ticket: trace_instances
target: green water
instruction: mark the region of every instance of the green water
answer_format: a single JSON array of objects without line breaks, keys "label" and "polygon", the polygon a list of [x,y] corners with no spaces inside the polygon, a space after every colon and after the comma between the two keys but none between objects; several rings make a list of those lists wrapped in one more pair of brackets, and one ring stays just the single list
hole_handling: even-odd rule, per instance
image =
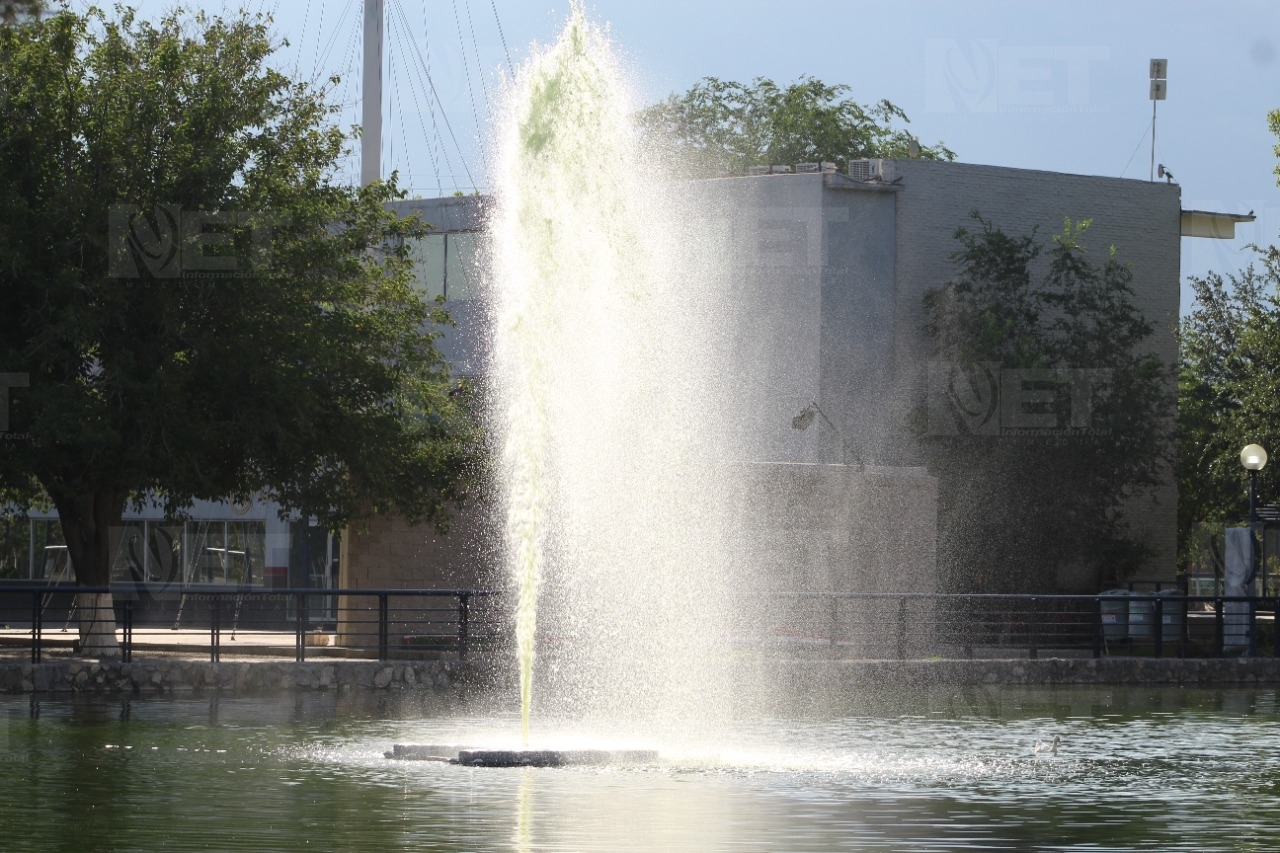
[{"label": "green water", "polygon": [[[594,769],[499,770],[385,760],[381,753],[396,741],[506,746],[518,739],[519,716],[486,717],[465,706],[426,705],[407,698],[313,694],[298,697],[121,701],[10,697],[0,700],[0,849],[8,851],[400,851],[433,851],[1272,850],[1280,844],[1280,713],[1277,691],[936,689],[874,701],[870,697],[831,716],[741,722],[718,743],[661,752],[653,766]],[[1058,755],[1035,755],[1033,743],[1056,734],[1064,739]],[[592,742],[568,726],[547,725],[565,745]]]}]

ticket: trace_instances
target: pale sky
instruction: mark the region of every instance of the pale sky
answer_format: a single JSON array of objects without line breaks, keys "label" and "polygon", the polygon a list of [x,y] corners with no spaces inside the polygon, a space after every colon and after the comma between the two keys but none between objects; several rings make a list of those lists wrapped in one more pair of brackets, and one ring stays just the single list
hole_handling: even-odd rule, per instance
[{"label": "pale sky", "polygon": [[[705,75],[743,81],[763,76],[785,84],[803,75],[852,86],[852,96],[863,104],[886,98],[907,111],[913,131],[925,142],[944,141],[963,162],[1147,180],[1151,161],[1149,58],[1168,59],[1168,97],[1157,105],[1155,162],[1165,164],[1181,185],[1183,208],[1257,214],[1258,222],[1238,226],[1236,241],[1183,238],[1182,276],[1237,269],[1251,258],[1245,244],[1280,242],[1280,193],[1276,181],[1276,137],[1267,130],[1266,113],[1280,107],[1280,4],[1262,0],[1225,0],[1217,3],[1073,0],[1069,2],[901,2],[650,0],[596,0],[585,4],[593,18],[607,25],[643,99],[684,91]],[[488,187],[483,147],[508,59],[518,68],[533,44],[553,41],[569,13],[568,0],[386,0],[388,19],[383,171],[398,170],[403,184],[422,197]],[[246,0],[245,7],[272,12],[278,34],[292,43],[281,54],[281,66],[307,78],[343,74],[344,125],[359,122],[361,0]],[[143,0],[139,9],[149,17],[173,3]],[[202,4],[211,11],[240,6],[222,2]],[[1191,301],[1184,281],[1183,313]]]}]

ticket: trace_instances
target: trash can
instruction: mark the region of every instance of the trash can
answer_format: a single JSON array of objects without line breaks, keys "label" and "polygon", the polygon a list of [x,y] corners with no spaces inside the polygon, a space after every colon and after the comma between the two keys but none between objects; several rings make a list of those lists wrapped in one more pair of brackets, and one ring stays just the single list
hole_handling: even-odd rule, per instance
[{"label": "trash can", "polygon": [[1157,591],[1155,595],[1162,599],[1169,599],[1161,601],[1161,636],[1163,642],[1180,642],[1184,639],[1186,622],[1186,603],[1180,591],[1176,589]]},{"label": "trash can", "polygon": [[1128,605],[1128,635],[1131,640],[1148,639],[1153,638],[1154,602],[1148,598],[1141,598],[1131,595]]},{"label": "trash can", "polygon": [[1107,642],[1121,642],[1129,637],[1129,591],[1121,589],[1103,591],[1099,596],[1100,616],[1103,638]]}]

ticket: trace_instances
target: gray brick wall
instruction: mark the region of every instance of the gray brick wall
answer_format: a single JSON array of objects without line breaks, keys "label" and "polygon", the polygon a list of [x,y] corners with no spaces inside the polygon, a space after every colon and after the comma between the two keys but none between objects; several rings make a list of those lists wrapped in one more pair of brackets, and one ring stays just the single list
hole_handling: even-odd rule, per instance
[{"label": "gray brick wall", "polygon": [[[1150,347],[1171,368],[1177,361],[1176,332],[1179,309],[1180,237],[1180,189],[1177,185],[979,165],[915,160],[895,161],[896,174],[901,177],[896,226],[897,300],[895,311],[895,371],[901,406],[922,398],[929,341],[921,330],[924,319],[921,300],[926,289],[944,283],[955,269],[949,258],[958,246],[953,235],[957,226],[973,224],[967,215],[974,209],[1009,234],[1027,233],[1038,224],[1040,237],[1046,240],[1063,229],[1064,218],[1093,220],[1083,242],[1090,258],[1099,263],[1113,245],[1122,261],[1131,264],[1136,305],[1156,327]],[[1176,541],[1176,487],[1171,473],[1151,498],[1133,501],[1126,508],[1136,530],[1157,553],[1142,576],[1156,578],[1173,578]]]}]

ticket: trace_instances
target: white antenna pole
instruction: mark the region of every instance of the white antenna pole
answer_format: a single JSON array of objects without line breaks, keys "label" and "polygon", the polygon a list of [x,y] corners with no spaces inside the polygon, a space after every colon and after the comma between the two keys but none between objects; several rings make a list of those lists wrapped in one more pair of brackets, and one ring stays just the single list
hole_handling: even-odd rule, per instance
[{"label": "white antenna pole", "polygon": [[1153,109],[1151,128],[1151,149],[1149,181],[1154,181],[1155,147],[1156,127],[1156,114],[1157,102],[1153,97],[1152,101]]},{"label": "white antenna pole", "polygon": [[1149,96],[1152,102],[1153,108],[1151,131],[1151,164],[1149,180],[1154,182],[1155,174],[1156,118],[1157,102],[1166,98],[1167,92],[1167,59],[1150,59],[1150,83]]},{"label": "white antenna pole", "polygon": [[380,159],[382,120],[382,57],[384,14],[384,0],[364,0],[362,103],[361,172],[361,183],[366,185],[380,179]]}]

